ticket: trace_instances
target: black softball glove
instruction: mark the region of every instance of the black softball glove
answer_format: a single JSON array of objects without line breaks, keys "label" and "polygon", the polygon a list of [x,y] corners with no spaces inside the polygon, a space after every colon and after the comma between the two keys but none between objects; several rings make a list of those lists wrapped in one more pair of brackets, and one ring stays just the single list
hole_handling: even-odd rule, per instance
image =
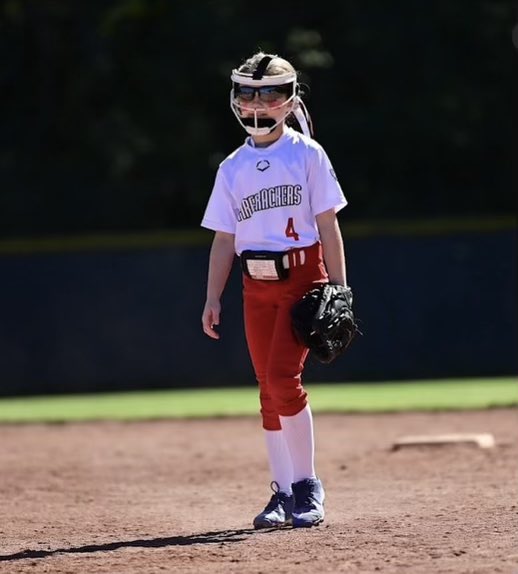
[{"label": "black softball glove", "polygon": [[308,291],[293,307],[291,312],[293,329],[297,337],[304,345],[308,347],[317,360],[323,363],[329,363],[345,351],[358,331],[352,309],[352,292],[349,287],[333,284],[323,284]]}]

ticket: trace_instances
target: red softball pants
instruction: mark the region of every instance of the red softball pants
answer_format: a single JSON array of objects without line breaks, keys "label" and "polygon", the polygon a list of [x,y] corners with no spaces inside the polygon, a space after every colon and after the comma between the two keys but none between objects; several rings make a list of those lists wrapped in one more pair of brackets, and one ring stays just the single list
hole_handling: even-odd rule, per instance
[{"label": "red softball pants", "polygon": [[301,378],[308,349],[297,341],[292,329],[290,312],[293,305],[314,285],[327,282],[328,278],[324,264],[321,243],[308,247],[289,250],[289,278],[279,281],[266,281],[254,280],[243,274],[243,293],[245,330],[248,347],[256,377],[259,384],[261,412],[263,428],[267,430],[280,430],[281,426],[279,416],[294,416],[307,405],[307,394],[303,387]]}]

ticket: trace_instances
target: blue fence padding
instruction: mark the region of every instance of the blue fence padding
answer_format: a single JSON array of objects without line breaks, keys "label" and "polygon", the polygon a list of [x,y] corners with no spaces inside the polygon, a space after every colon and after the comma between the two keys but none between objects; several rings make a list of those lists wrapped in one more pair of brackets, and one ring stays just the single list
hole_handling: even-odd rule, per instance
[{"label": "blue fence padding", "polygon": [[[202,334],[200,317],[204,303],[209,247],[173,247],[128,251],[0,256],[0,395],[15,395],[151,388],[254,385],[254,379],[244,338],[240,275],[236,264],[224,295],[220,341],[214,341]],[[364,335],[356,339],[345,356],[327,367],[309,360],[305,380],[356,381],[443,377],[510,375],[518,373],[517,239],[514,230],[489,233],[462,233],[445,236],[357,238],[346,241],[349,280],[355,296],[355,309]]]}]

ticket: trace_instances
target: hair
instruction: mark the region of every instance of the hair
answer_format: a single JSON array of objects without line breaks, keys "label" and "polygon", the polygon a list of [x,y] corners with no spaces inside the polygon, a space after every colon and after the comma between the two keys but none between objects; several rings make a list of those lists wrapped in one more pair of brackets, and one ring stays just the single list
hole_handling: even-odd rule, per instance
[{"label": "hair", "polygon": [[266,56],[268,56],[272,58],[267,67],[264,73],[265,76],[273,76],[280,75],[292,72],[293,73],[297,73],[291,63],[275,54],[266,53],[259,51],[244,62],[238,69],[238,72],[250,74],[255,71],[260,61]]}]

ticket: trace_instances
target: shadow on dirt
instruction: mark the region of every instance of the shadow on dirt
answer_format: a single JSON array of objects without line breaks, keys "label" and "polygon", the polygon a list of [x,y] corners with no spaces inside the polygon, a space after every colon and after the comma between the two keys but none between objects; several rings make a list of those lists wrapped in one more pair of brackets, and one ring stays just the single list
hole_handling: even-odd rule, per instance
[{"label": "shadow on dirt", "polygon": [[[52,550],[32,550],[28,549],[16,553],[4,555],[0,555],[0,562],[5,561],[9,561],[44,558],[59,554],[87,553],[104,552],[114,551],[123,548],[135,547],[142,548],[162,548],[172,546],[184,546],[208,544],[217,544],[235,542],[240,542],[246,540],[250,535],[259,533],[253,529],[241,529],[239,530],[227,530],[210,532],[190,535],[150,539],[146,539],[122,541],[99,544],[65,548],[59,548]],[[271,530],[263,530],[260,532],[268,532]]]}]

